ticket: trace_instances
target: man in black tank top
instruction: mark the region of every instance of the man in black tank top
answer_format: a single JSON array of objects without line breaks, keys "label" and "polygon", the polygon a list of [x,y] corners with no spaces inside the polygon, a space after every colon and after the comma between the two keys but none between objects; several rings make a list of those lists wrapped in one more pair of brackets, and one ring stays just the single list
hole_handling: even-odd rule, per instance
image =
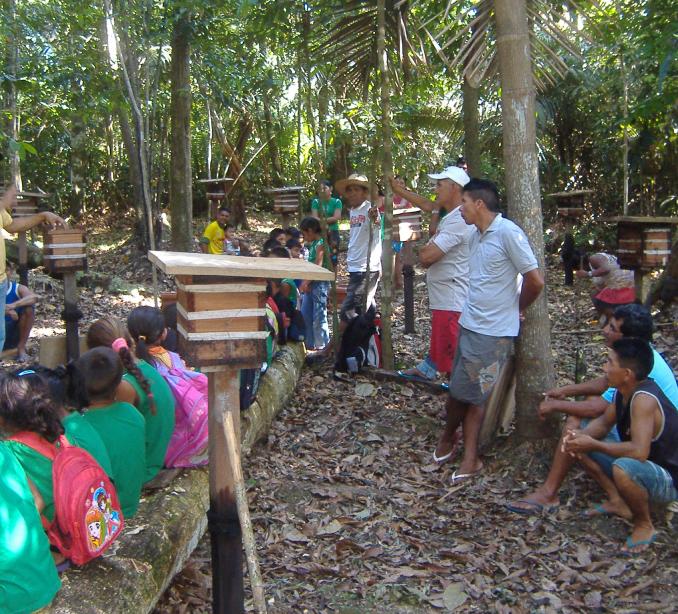
[{"label": "man in black tank top", "polygon": [[[590,423],[585,429],[569,431],[563,439],[563,450],[578,459],[589,473],[598,481],[608,495],[608,499],[590,513],[615,514],[632,521],[633,529],[622,550],[629,553],[637,553],[647,549],[657,536],[650,515],[650,502],[667,503],[678,499],[678,409],[667,398],[652,379],[646,379],[653,366],[653,354],[648,342],[635,338],[624,338],[613,342],[604,370],[610,386],[617,389],[615,398],[604,414]],[[620,438],[620,442],[609,442],[601,440],[615,424]]]}]

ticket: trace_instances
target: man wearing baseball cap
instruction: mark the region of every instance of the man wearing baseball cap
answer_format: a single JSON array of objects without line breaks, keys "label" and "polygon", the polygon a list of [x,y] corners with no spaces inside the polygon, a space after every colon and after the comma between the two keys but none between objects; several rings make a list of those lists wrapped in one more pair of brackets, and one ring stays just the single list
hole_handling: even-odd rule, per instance
[{"label": "man wearing baseball cap", "polygon": [[[419,250],[419,262],[427,271],[426,276],[432,320],[429,353],[416,367],[398,372],[403,378],[435,380],[439,371],[446,380],[450,373],[458,338],[458,323],[468,290],[468,248],[472,227],[466,224],[461,216],[460,209],[463,188],[470,180],[464,169],[451,165],[438,173],[428,175],[436,181],[436,200],[432,201],[403,187],[391,179],[394,192],[427,211],[443,209],[446,213],[440,222],[435,233],[424,247]],[[439,462],[446,460],[452,455],[450,450],[441,458],[434,458]]]}]

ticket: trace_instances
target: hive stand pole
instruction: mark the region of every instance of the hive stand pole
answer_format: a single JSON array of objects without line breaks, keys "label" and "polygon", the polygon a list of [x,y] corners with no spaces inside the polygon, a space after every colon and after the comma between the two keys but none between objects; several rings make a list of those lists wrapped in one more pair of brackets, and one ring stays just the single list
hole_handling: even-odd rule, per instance
[{"label": "hive stand pole", "polygon": [[283,229],[290,227],[290,214],[288,213],[283,213],[282,216],[282,225]]},{"label": "hive stand pole", "polygon": [[403,287],[405,315],[405,334],[415,334],[414,313],[414,280],[413,253],[412,242],[406,241],[403,247],[401,256],[403,259]]},{"label": "hive stand pole", "polygon": [[75,272],[63,272],[64,292],[64,310],[62,314],[63,320],[65,321],[67,357],[68,361],[79,359],[79,341],[78,322],[82,315],[78,307],[78,294],[76,282]]},{"label": "hive stand pole", "polygon": [[239,373],[237,369],[228,369],[216,371],[205,370],[208,378],[209,392],[209,474],[210,508],[208,512],[208,525],[211,541],[213,604],[212,610],[214,614],[238,614],[244,612],[243,568],[242,553],[242,535],[238,516],[235,492],[235,478],[234,469],[230,462],[224,428],[224,415],[230,412],[238,442],[240,437],[239,420]]},{"label": "hive stand pole", "polygon": [[18,256],[19,266],[18,268],[20,284],[28,287],[28,260],[27,237],[25,230],[18,233]]}]

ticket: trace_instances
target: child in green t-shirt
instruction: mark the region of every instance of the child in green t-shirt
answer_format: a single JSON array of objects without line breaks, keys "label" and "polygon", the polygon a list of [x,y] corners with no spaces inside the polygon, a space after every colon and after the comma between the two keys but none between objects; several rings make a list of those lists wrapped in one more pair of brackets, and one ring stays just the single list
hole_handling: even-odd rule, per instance
[{"label": "child in green t-shirt", "polygon": [[126,402],[116,401],[116,392],[123,376],[123,366],[118,355],[113,349],[106,347],[99,347],[88,351],[76,361],[75,366],[80,376],[77,380],[81,386],[76,395],[79,407],[85,408],[84,418],[99,434],[109,454],[112,468],[112,478],[116,487],[123,514],[126,518],[131,518],[137,511],[141,490],[146,474],[145,420],[133,405]]},{"label": "child in green t-shirt", "polygon": [[2,443],[0,450],[0,612],[18,613],[33,612],[49,604],[60,587],[60,582],[48,542],[25,471],[7,446]]},{"label": "child in green t-shirt", "polygon": [[[323,350],[330,341],[327,313],[327,302],[330,283],[325,281],[315,281],[311,282],[305,281],[299,289],[306,293],[302,303],[302,313],[306,326],[305,338],[308,349],[313,350]],[[308,261],[331,270],[329,249],[328,251],[319,220],[313,217],[307,217],[302,220],[300,227],[304,237],[304,241],[310,251]]]},{"label": "child in green t-shirt", "polygon": [[135,406],[145,419],[146,444],[146,474],[143,482],[151,481],[164,465],[166,453],[175,428],[175,399],[169,386],[160,373],[146,361],[137,358],[134,352],[134,343],[124,324],[114,317],[105,317],[92,323],[87,333],[87,344],[89,348],[102,347],[110,347],[118,353],[125,369],[121,382],[116,391],[115,400],[130,403]]}]

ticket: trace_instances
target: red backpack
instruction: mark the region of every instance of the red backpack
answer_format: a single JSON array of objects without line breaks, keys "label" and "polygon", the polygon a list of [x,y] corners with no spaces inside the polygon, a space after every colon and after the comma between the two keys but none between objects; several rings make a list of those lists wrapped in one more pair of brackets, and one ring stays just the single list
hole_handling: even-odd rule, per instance
[{"label": "red backpack", "polygon": [[42,521],[51,544],[76,565],[82,565],[102,554],[120,534],[124,525],[123,516],[115,487],[95,459],[84,449],[71,445],[63,434],[58,438],[58,445],[51,444],[37,434],[24,431],[13,435],[10,439],[22,443],[53,461],[52,477],[55,514],[51,523],[42,515]]}]

